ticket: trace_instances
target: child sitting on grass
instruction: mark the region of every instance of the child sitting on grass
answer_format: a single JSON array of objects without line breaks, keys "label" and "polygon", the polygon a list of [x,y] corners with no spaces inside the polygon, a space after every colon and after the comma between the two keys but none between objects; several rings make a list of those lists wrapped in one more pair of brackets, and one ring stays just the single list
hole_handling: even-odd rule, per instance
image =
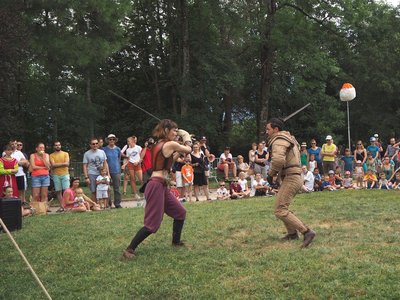
[{"label": "child sitting on grass", "polygon": [[325,191],[336,191],[336,188],[335,187],[331,185],[330,176],[326,175],[324,177],[324,181],[323,181],[321,186],[324,192]]},{"label": "child sitting on grass", "polygon": [[371,189],[375,187],[376,187],[377,182],[377,178],[375,174],[374,174],[372,169],[368,169],[366,175],[364,177],[364,185],[366,189]]},{"label": "child sitting on grass", "polygon": [[340,189],[341,187],[340,185],[336,185],[336,181],[335,172],[332,170],[330,170],[328,174],[330,184],[332,184],[330,185],[336,189],[334,190]]},{"label": "child sitting on grass", "polygon": [[86,208],[86,211],[90,211],[90,204],[86,201],[85,200],[83,194],[84,194],[82,189],[81,188],[77,188],[75,191],[75,195],[73,207],[76,208]]},{"label": "child sitting on grass", "polygon": [[378,189],[381,189],[390,190],[392,186],[391,181],[390,183],[386,177],[385,173],[382,172],[380,175],[380,178],[378,184]]},{"label": "child sitting on grass", "polygon": [[393,190],[394,189],[399,189],[400,191],[400,172],[398,173],[396,173],[395,176],[395,180],[392,185]]},{"label": "child sitting on grass", "polygon": [[[22,217],[30,216],[36,213],[35,209],[25,202],[25,205],[28,205],[24,207],[24,203],[21,203],[21,211]],[[7,199],[19,199],[13,195],[13,188],[10,186],[6,186],[4,189],[4,198]]]},{"label": "child sitting on grass", "polygon": [[335,175],[334,173],[335,180],[335,184],[337,188],[343,188],[343,179],[341,174],[341,170],[340,166],[337,166],[335,170]]},{"label": "child sitting on grass", "polygon": [[313,172],[314,178],[314,191],[322,191],[322,178],[319,172],[319,169],[317,168],[315,168]]},{"label": "child sitting on grass", "polygon": [[315,156],[316,155],[312,154],[310,155],[310,159],[308,163],[308,170],[313,173],[314,173],[314,171],[317,167],[317,161],[315,160]]},{"label": "child sitting on grass", "polygon": [[217,194],[217,200],[225,200],[230,199],[230,195],[228,190],[227,190],[225,186],[225,182],[224,181],[220,181],[219,183],[219,187],[216,192]]},{"label": "child sitting on grass", "polygon": [[345,174],[345,176],[343,180],[343,187],[346,189],[351,189],[355,188],[353,186],[353,182],[350,171],[346,171]]}]

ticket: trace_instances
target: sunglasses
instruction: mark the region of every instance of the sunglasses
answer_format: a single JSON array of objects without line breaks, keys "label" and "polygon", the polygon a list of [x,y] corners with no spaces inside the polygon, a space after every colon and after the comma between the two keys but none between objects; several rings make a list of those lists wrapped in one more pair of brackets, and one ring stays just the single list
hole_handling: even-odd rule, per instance
[{"label": "sunglasses", "polygon": [[356,145],[363,145],[360,143],[358,144]]},{"label": "sunglasses", "polygon": [[224,187],[225,185],[226,184],[221,184],[220,187]]},{"label": "sunglasses", "polygon": [[17,144],[17,146],[23,146],[23,144]]},{"label": "sunglasses", "polygon": [[314,142],[310,143],[313,144],[317,144]]},{"label": "sunglasses", "polygon": [[117,140],[114,138],[110,138],[107,140]]},{"label": "sunglasses", "polygon": [[177,186],[175,185],[171,185],[171,187]]},{"label": "sunglasses", "polygon": [[98,143],[91,143],[91,145],[98,145]]}]

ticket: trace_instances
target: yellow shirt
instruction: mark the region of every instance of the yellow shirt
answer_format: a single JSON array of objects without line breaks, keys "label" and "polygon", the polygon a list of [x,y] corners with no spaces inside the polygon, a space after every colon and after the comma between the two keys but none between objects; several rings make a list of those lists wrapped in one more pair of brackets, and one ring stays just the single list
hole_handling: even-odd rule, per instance
[{"label": "yellow shirt", "polygon": [[322,149],[321,154],[325,156],[323,156],[323,161],[331,161],[331,162],[335,161],[335,157],[333,156],[328,156],[324,155],[324,152],[326,152],[330,153],[335,151],[337,147],[336,146],[336,145],[332,143],[331,145],[325,144],[322,147]]},{"label": "yellow shirt", "polygon": [[[59,164],[57,163],[64,163],[69,162],[69,154],[66,152],[62,151],[58,151],[51,154],[50,155],[50,161],[53,165],[53,163]],[[64,167],[60,167],[52,168],[52,174],[55,175],[59,176],[68,175],[69,173],[68,167],[66,166],[62,166]]]}]

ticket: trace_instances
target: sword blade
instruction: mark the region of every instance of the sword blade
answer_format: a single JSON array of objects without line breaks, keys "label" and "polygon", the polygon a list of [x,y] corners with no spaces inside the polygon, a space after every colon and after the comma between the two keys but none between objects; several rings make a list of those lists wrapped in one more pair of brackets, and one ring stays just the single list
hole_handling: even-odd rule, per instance
[{"label": "sword blade", "polygon": [[288,116],[284,118],[283,119],[284,122],[286,122],[286,121],[294,116],[306,108],[310,105],[312,104],[310,103],[307,104],[299,109]]}]

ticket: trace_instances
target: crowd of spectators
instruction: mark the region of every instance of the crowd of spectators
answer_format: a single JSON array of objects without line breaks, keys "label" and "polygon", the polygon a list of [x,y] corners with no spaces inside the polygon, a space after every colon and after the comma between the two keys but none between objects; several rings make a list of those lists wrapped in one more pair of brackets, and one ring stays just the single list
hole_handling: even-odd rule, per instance
[{"label": "crowd of spectators", "polygon": [[[0,197],[12,197],[21,199],[23,215],[30,215],[34,211],[27,202],[25,194],[28,184],[26,175],[30,173],[32,191],[31,196],[32,201],[44,202],[48,201],[48,188],[52,184],[60,204],[58,212],[100,210],[110,208],[121,208],[120,180],[123,174],[123,194],[126,195],[129,182],[134,200],[143,199],[136,186],[145,183],[151,174],[151,149],[156,142],[149,137],[142,147],[138,145],[136,136],[128,137],[126,145],[122,149],[117,146],[118,138],[113,134],[109,134],[105,140],[108,145],[103,146],[103,138],[91,138],[89,145],[90,149],[83,156],[83,174],[86,185],[90,188],[91,195],[86,196],[80,186],[80,178],[70,178],[69,169],[69,154],[63,150],[60,141],[53,142],[53,153],[47,154],[44,143],[37,143],[35,150],[29,157],[23,151],[23,142],[12,139],[5,147],[0,162]],[[369,139],[369,145],[364,145],[363,141],[357,141],[354,150],[336,146],[331,135],[326,136],[325,142],[320,148],[314,138],[308,146],[305,141],[300,144],[300,161],[304,183],[301,192],[326,191],[334,191],[342,189],[400,189],[400,172],[397,172],[400,165],[400,143],[391,137],[385,150],[379,140],[379,136],[376,134]],[[271,196],[279,192],[279,177],[271,184],[266,181],[270,162],[269,150],[264,141],[252,144],[246,160],[243,155],[238,155],[235,160],[227,146],[219,156],[214,170],[222,174],[216,192],[216,199],[221,200],[246,198],[256,196]],[[209,178],[215,157],[207,143],[207,138],[203,136],[193,143],[193,152],[187,155],[178,155],[171,169],[171,190],[179,201],[199,201],[200,192],[210,201]]]}]

